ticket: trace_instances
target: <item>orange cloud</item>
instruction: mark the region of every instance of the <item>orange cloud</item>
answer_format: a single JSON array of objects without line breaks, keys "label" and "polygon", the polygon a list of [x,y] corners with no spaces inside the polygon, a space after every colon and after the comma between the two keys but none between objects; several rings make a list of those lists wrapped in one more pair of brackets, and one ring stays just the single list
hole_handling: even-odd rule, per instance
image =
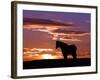
[{"label": "orange cloud", "polygon": [[63,29],[58,28],[60,29],[53,30],[52,33],[63,33],[67,35],[76,36],[81,36],[90,35],[90,33],[88,32],[76,31],[69,31],[65,29],[61,28]]},{"label": "orange cloud", "polygon": [[41,24],[25,24],[27,25],[23,25],[24,29],[31,29],[38,28],[36,29],[41,28],[47,28],[51,29],[58,28],[79,28],[79,26],[63,26],[57,25],[53,25],[43,24],[45,25]]},{"label": "orange cloud", "polygon": [[63,40],[68,41],[82,41],[78,39],[68,39],[60,38],[60,40],[65,41]]},{"label": "orange cloud", "polygon": [[[23,60],[26,61],[38,60],[47,59],[63,59],[63,56],[61,50],[57,49],[53,49],[47,48],[49,49],[38,48],[34,48],[30,49],[28,48],[29,51],[25,51],[23,55]],[[91,57],[90,53],[85,52],[83,53],[77,53],[77,58],[90,58]],[[68,55],[68,58],[74,58],[70,55]],[[24,49],[26,49],[25,47]]]},{"label": "orange cloud", "polygon": [[63,58],[62,54],[60,54],[62,53],[57,50],[48,48],[49,49],[37,48],[31,48],[33,49],[29,49],[29,51],[23,53],[25,54],[23,55],[24,61],[30,61],[35,60],[48,59],[59,59]]},{"label": "orange cloud", "polygon": [[[91,33],[77,31],[66,31],[66,27],[65,29],[63,28],[59,29],[61,28],[58,28],[54,27],[56,28],[46,27],[44,28],[43,26],[39,26],[37,29],[35,25],[35,27],[31,29],[31,28],[27,30],[37,31],[44,32],[46,32],[48,34],[53,35],[48,38],[52,38],[52,40],[59,40],[57,39],[61,40],[72,41],[82,41],[72,36],[83,36],[88,35]],[[29,27],[28,26],[28,28],[29,28]],[[58,39],[58,37],[59,37],[59,38]],[[65,38],[66,37],[68,38]]]}]

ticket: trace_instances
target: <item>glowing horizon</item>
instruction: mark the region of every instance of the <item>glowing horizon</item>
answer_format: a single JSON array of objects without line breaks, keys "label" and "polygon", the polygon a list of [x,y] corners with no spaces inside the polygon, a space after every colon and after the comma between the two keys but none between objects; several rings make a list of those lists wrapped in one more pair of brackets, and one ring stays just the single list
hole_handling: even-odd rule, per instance
[{"label": "glowing horizon", "polygon": [[[28,49],[27,47],[27,51],[24,51],[24,56],[23,54],[24,58],[24,61],[28,61],[37,60],[50,59],[63,59],[63,56],[61,50],[57,49],[53,49],[47,48],[49,49],[38,48]],[[90,58],[90,55],[87,53],[77,53],[77,58]],[[71,55],[66,56],[69,58],[67,59],[73,58]]]}]

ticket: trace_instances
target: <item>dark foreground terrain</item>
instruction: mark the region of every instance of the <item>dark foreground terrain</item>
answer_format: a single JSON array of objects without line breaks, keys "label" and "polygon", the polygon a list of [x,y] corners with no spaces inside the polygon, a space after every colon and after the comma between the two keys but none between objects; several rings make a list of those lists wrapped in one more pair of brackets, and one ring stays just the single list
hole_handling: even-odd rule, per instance
[{"label": "dark foreground terrain", "polygon": [[77,59],[76,61],[71,59],[66,60],[66,61],[63,59],[49,59],[43,60],[31,61],[27,61],[23,62],[23,69],[30,69],[43,68],[50,68],[63,67],[70,67],[83,66],[90,66],[91,64],[90,58],[85,58],[81,59]]}]

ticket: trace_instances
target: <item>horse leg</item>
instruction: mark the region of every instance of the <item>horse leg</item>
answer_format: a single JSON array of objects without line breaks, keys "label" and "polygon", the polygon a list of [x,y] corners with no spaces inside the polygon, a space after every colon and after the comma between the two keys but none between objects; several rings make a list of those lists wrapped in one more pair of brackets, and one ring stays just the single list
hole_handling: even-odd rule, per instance
[{"label": "horse leg", "polygon": [[64,60],[67,60],[67,55],[65,54],[63,54],[64,58]]},{"label": "horse leg", "polygon": [[75,50],[72,54],[74,60],[78,59],[77,58],[76,52]]}]

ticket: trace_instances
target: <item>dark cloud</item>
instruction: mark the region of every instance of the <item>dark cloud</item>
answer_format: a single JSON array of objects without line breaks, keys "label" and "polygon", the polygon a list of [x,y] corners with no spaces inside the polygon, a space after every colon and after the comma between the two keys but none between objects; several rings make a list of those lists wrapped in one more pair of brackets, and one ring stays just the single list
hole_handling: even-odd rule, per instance
[{"label": "dark cloud", "polygon": [[59,33],[70,34],[71,35],[72,34],[78,36],[76,35],[81,35],[79,36],[84,35],[89,35],[89,32],[77,31],[69,31],[63,28],[61,30],[60,28],[58,29],[50,31],[53,33]]},{"label": "dark cloud", "polygon": [[35,18],[25,18],[24,17],[23,22],[24,25],[29,24],[38,24],[47,25],[60,26],[67,26],[78,27],[76,26],[71,22],[66,22],[59,20],[53,20],[45,19],[41,19],[37,18],[39,19]]}]

